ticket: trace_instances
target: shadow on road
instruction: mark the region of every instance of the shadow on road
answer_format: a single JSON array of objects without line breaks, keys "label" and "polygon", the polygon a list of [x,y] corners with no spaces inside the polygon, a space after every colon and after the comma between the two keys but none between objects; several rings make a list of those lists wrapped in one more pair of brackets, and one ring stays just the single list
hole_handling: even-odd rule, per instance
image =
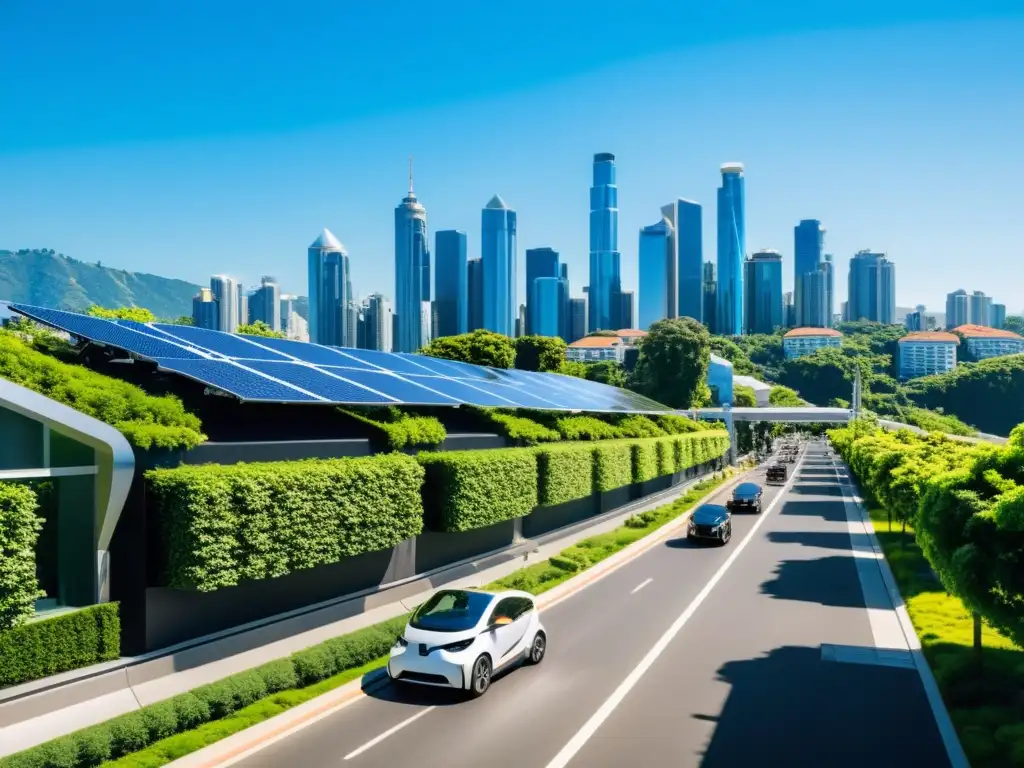
[{"label": "shadow on road", "polygon": [[[770,531],[767,536],[768,540],[773,543],[784,544],[800,544],[804,546],[847,551],[851,550],[851,535],[845,532],[777,531]],[[866,534],[860,534],[864,544],[868,543]]]},{"label": "shadow on road", "polygon": [[[821,647],[786,646],[773,650],[765,657],[728,662],[717,671],[718,679],[732,688],[719,716],[695,712],[691,717],[717,723],[700,765],[706,768],[733,768],[737,766],[831,768],[905,768],[909,766],[943,768],[949,764],[916,670],[821,661]],[[890,723],[895,727],[864,727],[865,717],[876,723]]]},{"label": "shadow on road", "polygon": [[780,599],[816,603],[827,606],[861,608],[891,609],[886,592],[872,597],[870,606],[865,600],[856,568],[855,559],[851,556],[834,555],[815,559],[783,560],[776,568],[774,578],[761,584],[761,593]]},{"label": "shadow on road", "polygon": [[819,496],[839,499],[842,495],[840,490],[835,484],[817,483],[809,483],[801,481],[790,490],[790,494],[798,496]]}]

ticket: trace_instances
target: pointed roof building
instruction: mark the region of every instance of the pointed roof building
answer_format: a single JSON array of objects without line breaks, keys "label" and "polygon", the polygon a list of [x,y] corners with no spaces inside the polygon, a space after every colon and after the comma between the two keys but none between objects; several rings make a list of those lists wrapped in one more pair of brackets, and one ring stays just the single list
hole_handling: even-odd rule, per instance
[{"label": "pointed roof building", "polygon": [[484,208],[491,209],[509,210],[509,207],[498,194],[495,194]]},{"label": "pointed roof building", "polygon": [[310,245],[310,249],[317,249],[329,251],[337,251],[347,255],[347,251],[340,241],[331,233],[329,229],[325,228],[317,239]]}]

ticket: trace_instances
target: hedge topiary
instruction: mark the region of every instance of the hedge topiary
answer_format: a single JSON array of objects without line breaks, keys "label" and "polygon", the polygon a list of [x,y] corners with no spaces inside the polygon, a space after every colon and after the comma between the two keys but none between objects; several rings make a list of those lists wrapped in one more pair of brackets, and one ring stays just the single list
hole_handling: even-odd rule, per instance
[{"label": "hedge topiary", "polygon": [[392,454],[364,458],[294,461],[232,465],[206,465],[150,470],[146,475],[150,494],[159,515],[165,552],[165,585],[177,588],[209,591],[251,580],[270,578],[390,547],[421,532],[423,507],[420,493],[424,471],[414,458]]},{"label": "hedge topiary", "polygon": [[539,506],[551,506],[591,496],[594,491],[594,459],[593,448],[590,444],[547,445],[536,449],[538,465],[539,499]]},{"label": "hedge topiary", "polygon": [[561,436],[559,432],[529,418],[492,409],[480,409],[479,412],[506,437],[519,445],[527,446],[545,442],[554,442],[560,440]]},{"label": "hedge topiary", "polygon": [[645,439],[635,441],[632,446],[632,482],[639,483],[651,480],[658,476],[658,449],[654,439]]},{"label": "hedge topiary", "polygon": [[643,415],[632,415],[626,417],[620,418],[614,421],[614,426],[621,437],[628,438],[661,437],[667,433],[653,420]]},{"label": "hedge topiary", "polygon": [[36,515],[37,503],[36,497],[31,489],[23,485],[0,483],[0,632],[21,625],[34,614],[36,600],[45,595],[39,588],[36,572],[35,545],[44,521]]},{"label": "hedge topiary", "polygon": [[574,416],[564,416],[555,418],[553,426],[565,440],[605,440],[619,438],[621,434],[617,428],[594,416],[578,415]]},{"label": "hedge topiary", "polygon": [[117,659],[120,654],[120,623],[117,603],[106,603],[28,623],[0,633],[0,687],[10,686],[102,662]]},{"label": "hedge topiary", "polygon": [[465,531],[528,515],[537,506],[538,492],[537,457],[533,450],[524,448],[467,451],[433,454],[420,454],[419,459],[426,469],[425,502],[430,527],[438,531],[451,532]]},{"label": "hedge topiary", "polygon": [[447,438],[447,432],[443,424],[437,419],[431,416],[422,416],[405,413],[395,406],[378,408],[356,409],[340,409],[343,413],[377,429],[388,450],[400,450],[406,447],[424,446],[429,447],[440,445]]},{"label": "hedge topiary", "polygon": [[595,464],[594,469],[594,486],[596,491],[605,492],[629,485],[633,482],[633,461],[632,457],[633,443],[629,441],[609,441],[594,446],[593,451]]}]

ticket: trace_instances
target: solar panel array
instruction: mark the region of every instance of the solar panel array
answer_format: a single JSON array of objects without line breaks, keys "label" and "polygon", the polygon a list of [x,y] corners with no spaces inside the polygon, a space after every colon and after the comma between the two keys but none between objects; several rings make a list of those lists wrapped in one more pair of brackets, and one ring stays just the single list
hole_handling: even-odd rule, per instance
[{"label": "solar panel array", "polygon": [[154,362],[161,370],[177,374],[249,402],[298,403],[353,405],[392,405],[471,406],[628,413],[659,413],[671,409],[631,391],[558,374],[498,369],[418,355],[336,347],[283,339],[233,334],[189,326],[104,319],[64,311],[12,303],[11,309],[29,318],[94,343],[120,349],[137,358]]}]

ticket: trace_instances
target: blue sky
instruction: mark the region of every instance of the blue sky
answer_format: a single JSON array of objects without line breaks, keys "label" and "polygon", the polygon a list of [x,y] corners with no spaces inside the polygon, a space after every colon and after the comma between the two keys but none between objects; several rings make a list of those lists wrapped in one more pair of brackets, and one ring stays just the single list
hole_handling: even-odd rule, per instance
[{"label": "blue sky", "polygon": [[861,247],[887,251],[896,264],[898,304],[924,303],[939,311],[946,292],[960,287],[987,291],[1014,312],[1024,306],[1024,216],[1020,188],[1024,167],[1024,11],[1018,0],[982,0],[972,3],[862,0],[847,10],[812,0],[774,4],[744,0],[723,4],[609,3],[454,0],[402,3],[157,0],[146,2],[56,0],[0,5],[5,42],[0,55],[0,248],[50,247],[80,259],[203,282],[214,272],[228,272],[252,284],[262,274],[277,274],[288,291],[305,293],[305,248],[326,225],[350,250],[356,291],[393,293],[393,209],[405,192],[407,157],[415,155],[416,191],[427,208],[430,229],[466,229],[472,256],[479,253],[480,209],[496,191],[519,212],[520,248],[551,245],[568,261],[575,295],[586,281],[588,188],[592,153],[614,151],[619,163],[620,237],[625,288],[636,288],[637,229],[658,219],[658,206],[679,195],[705,203],[705,256],[714,259],[714,197],[721,162],[746,163],[748,247],[782,250],[791,285],[793,225],[801,218],[820,218],[828,229],[827,248],[839,261],[837,292],[845,298],[847,259]]}]

